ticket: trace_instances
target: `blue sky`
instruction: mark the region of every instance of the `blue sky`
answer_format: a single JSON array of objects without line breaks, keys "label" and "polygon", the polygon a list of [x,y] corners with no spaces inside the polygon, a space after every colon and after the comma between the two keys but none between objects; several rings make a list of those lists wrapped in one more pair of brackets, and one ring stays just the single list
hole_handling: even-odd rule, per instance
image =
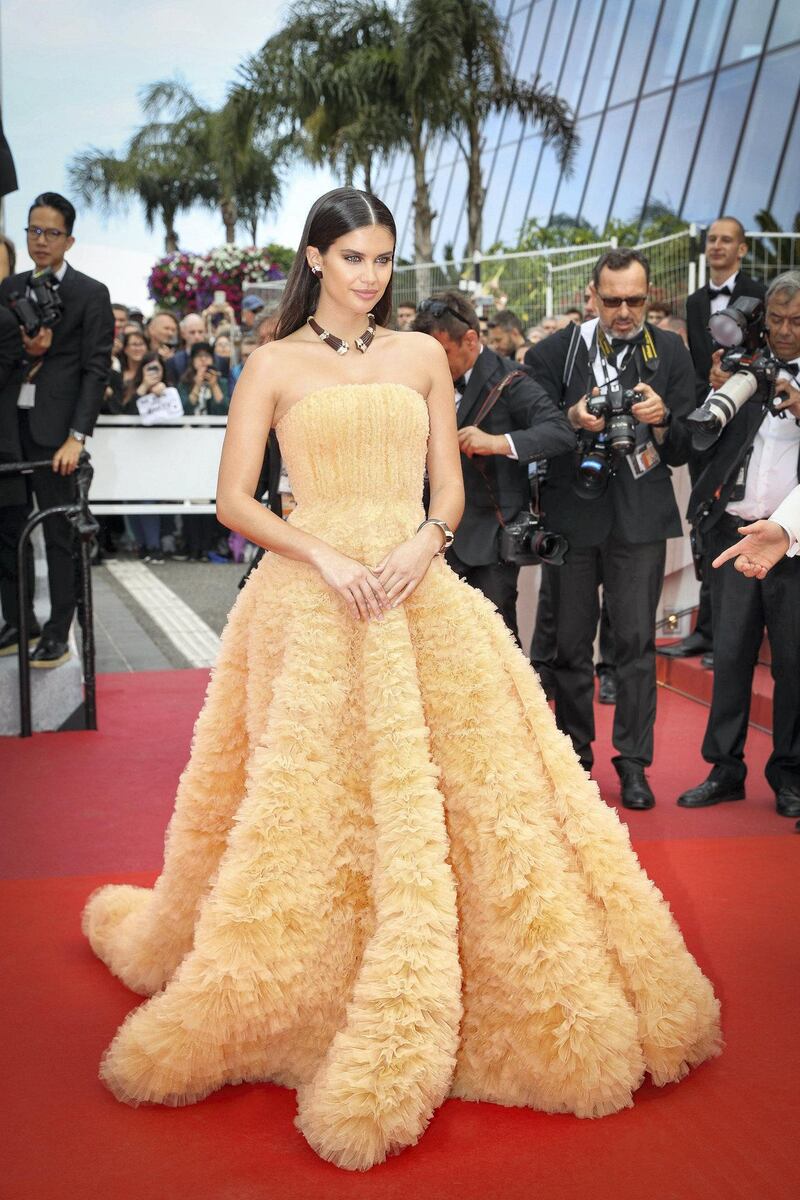
[{"label": "blue sky", "polygon": [[[137,94],[146,83],[180,74],[202,100],[219,104],[238,64],[278,28],[288,4],[274,0],[237,0],[232,5],[210,0],[145,0],[126,5],[107,0],[75,0],[59,5],[26,0],[2,0],[0,15],[3,124],[14,155],[20,188],[5,199],[5,231],[17,243],[21,268],[28,266],[24,235],[29,199],[45,189],[70,193],[65,167],[75,153],[89,145],[119,152],[142,119]],[[79,205],[75,247],[69,257],[74,266],[107,282],[115,300],[147,305],[145,278],[153,261],[163,252],[163,229],[148,231],[137,204],[108,216]],[[288,177],[282,207],[259,226],[259,241],[295,245],[312,199],[336,182],[327,172],[296,167]],[[177,224],[181,247],[201,252],[224,242],[224,232],[217,215],[198,209],[179,217]]]}]

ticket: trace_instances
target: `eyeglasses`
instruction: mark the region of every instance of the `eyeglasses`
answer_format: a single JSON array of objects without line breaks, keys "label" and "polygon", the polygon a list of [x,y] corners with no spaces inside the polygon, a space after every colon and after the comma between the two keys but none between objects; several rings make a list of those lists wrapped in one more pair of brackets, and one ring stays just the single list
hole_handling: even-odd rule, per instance
[{"label": "eyeglasses", "polygon": [[52,243],[58,240],[59,238],[68,236],[66,231],[52,228],[44,228],[37,226],[27,226],[25,231],[31,240],[36,240],[43,236],[47,242]]},{"label": "eyeglasses", "polygon": [[606,297],[598,293],[598,297],[602,304],[607,307],[613,309],[618,308],[625,304],[630,308],[637,308],[641,307],[647,302],[647,295],[642,295],[627,297]]},{"label": "eyeglasses", "polygon": [[433,317],[438,318],[448,313],[467,326],[467,328],[473,328],[468,321],[451,307],[444,302],[433,298],[429,298],[422,301],[418,307],[418,312],[429,312]]}]

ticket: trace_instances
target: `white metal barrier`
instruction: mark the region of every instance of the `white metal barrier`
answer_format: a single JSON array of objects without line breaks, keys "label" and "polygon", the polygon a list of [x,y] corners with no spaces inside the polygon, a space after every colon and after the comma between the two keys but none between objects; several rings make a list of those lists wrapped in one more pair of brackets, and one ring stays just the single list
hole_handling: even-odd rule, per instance
[{"label": "white metal barrier", "polygon": [[214,513],[217,476],[227,418],[223,416],[187,416],[168,424],[144,425],[139,416],[103,416],[99,417],[89,448],[95,473],[90,495],[91,510],[97,514]]}]

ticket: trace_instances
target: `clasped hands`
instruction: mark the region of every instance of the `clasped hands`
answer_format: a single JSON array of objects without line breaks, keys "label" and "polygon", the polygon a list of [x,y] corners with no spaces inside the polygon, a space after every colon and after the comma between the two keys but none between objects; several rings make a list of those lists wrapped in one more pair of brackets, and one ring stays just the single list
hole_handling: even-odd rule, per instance
[{"label": "clasped hands", "polygon": [[438,526],[426,525],[411,538],[394,547],[375,567],[370,567],[327,546],[317,555],[315,564],[323,579],[344,601],[352,617],[357,620],[380,620],[386,612],[403,603],[413,592],[424,577],[431,562],[441,548],[443,534]]},{"label": "clasped hands", "polygon": [[[663,400],[648,384],[639,383],[632,389],[642,398],[631,407],[631,415],[641,424],[658,425],[664,421],[668,410]],[[587,405],[588,396],[584,396],[567,410],[567,417],[574,429],[581,428],[593,434],[602,432],[605,427],[605,418],[593,416],[589,411]],[[596,386],[591,393],[593,397],[600,395],[600,389]]]}]

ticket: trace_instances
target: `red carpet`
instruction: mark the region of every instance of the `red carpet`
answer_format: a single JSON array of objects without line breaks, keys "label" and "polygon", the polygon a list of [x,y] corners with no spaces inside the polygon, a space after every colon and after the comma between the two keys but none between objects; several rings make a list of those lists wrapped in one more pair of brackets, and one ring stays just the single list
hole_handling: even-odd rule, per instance
[{"label": "red carpet", "polygon": [[[649,774],[660,802],[652,814],[628,814],[641,859],[674,908],[689,945],[721,995],[727,1047],[723,1056],[667,1090],[643,1087],[632,1110],[595,1122],[451,1101],[438,1112],[419,1146],[361,1177],[341,1172],[317,1159],[293,1127],[294,1095],[265,1085],[229,1088],[187,1109],[128,1108],[117,1103],[97,1080],[98,1059],[125,1014],[138,1002],[91,954],[79,933],[79,914],[88,892],[108,879],[150,882],[160,859],[163,829],[205,682],[203,671],[102,677],[100,684],[100,733],[48,735],[0,742],[4,844],[0,890],[0,961],[5,969],[0,1014],[6,1042],[0,1094],[4,1119],[0,1173],[1,1200],[175,1200],[247,1200],[277,1197],[455,1200],[578,1200],[787,1200],[800,1192],[794,1121],[799,1060],[796,1024],[800,883],[793,823],[776,818],[761,773],[769,741],[754,733],[747,751],[751,770],[748,801],[693,814],[675,808],[674,795],[705,775],[698,751],[706,712],[682,698],[660,693],[657,767]],[[615,795],[608,745],[609,710],[600,709],[597,777],[610,799]]]}]

